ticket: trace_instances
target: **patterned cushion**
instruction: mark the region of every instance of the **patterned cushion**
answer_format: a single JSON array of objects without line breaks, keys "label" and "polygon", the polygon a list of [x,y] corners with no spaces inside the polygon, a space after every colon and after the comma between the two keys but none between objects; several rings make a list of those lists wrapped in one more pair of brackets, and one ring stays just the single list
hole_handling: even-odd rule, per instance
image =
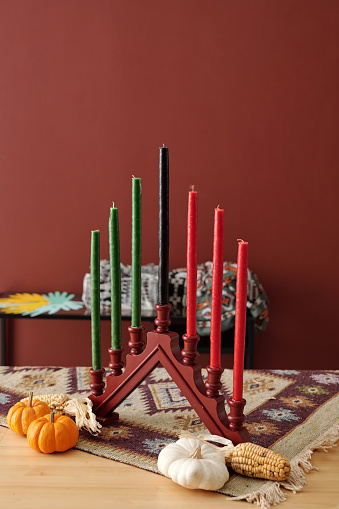
[{"label": "patterned cushion", "polygon": [[[198,265],[197,274],[197,333],[201,336],[208,336],[210,332],[212,283],[212,269],[213,265],[211,261]],[[255,328],[257,332],[266,329],[268,322],[268,300],[265,292],[256,275],[248,269],[248,289],[247,310],[255,319]],[[222,321],[221,328],[222,332],[233,327],[235,320],[236,283],[237,265],[231,262],[224,262],[222,304]],[[169,271],[169,301],[172,305],[171,314],[175,316],[184,316],[186,311],[186,290],[187,268],[179,268]],[[149,264],[141,267],[141,310],[145,313],[153,310],[157,301],[158,281],[158,266],[154,264]],[[102,309],[110,309],[111,303],[110,276],[109,260],[100,260],[100,300]],[[128,312],[131,308],[131,266],[121,263],[121,288],[122,310]],[[83,292],[82,299],[89,309],[91,305],[90,286],[90,274],[85,274],[83,282]]]}]

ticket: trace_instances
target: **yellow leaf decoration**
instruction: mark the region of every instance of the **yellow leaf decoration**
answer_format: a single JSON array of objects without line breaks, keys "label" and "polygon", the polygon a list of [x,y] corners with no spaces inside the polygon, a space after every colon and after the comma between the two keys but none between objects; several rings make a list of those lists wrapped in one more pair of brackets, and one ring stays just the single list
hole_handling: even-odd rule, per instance
[{"label": "yellow leaf decoration", "polygon": [[9,313],[19,314],[25,312],[30,312],[42,306],[48,305],[50,302],[46,298],[39,294],[35,293],[18,293],[5,298],[0,298],[0,308],[2,308],[2,312]]}]

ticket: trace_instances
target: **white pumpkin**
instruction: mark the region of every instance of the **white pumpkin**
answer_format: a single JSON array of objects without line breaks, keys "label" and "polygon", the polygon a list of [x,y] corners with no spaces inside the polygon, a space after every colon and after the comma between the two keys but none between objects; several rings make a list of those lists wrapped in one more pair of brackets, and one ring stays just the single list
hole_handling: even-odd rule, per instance
[{"label": "white pumpkin", "polygon": [[158,459],[158,469],[164,475],[170,478],[176,483],[190,489],[219,490],[229,478],[229,474],[225,462],[223,454],[219,452],[211,446],[199,440],[191,438],[181,438],[177,442],[167,445],[160,453]]}]

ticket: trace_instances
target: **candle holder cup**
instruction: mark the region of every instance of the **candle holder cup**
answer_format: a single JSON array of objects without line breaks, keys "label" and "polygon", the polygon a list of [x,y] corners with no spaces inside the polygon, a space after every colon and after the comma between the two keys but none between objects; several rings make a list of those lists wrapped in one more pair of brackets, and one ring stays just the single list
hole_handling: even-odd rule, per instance
[{"label": "candle holder cup", "polygon": [[171,323],[171,321],[169,317],[170,310],[171,308],[171,304],[167,303],[169,304],[163,305],[159,304],[155,304],[155,306],[157,313],[157,317],[154,321],[155,325],[157,326],[156,331],[159,333],[165,333],[169,332],[169,327]]},{"label": "candle holder cup", "polygon": [[230,409],[230,413],[228,415],[228,419],[230,428],[234,431],[240,431],[243,429],[243,425],[245,420],[245,416],[243,412],[246,402],[244,398],[238,401],[231,398],[228,401]]},{"label": "candle holder cup", "polygon": [[144,348],[145,344],[143,338],[143,334],[144,328],[142,327],[128,327],[130,338],[128,345],[130,348],[130,355],[136,356],[141,354]]},{"label": "candle holder cup", "polygon": [[184,347],[182,351],[181,352],[184,364],[189,366],[193,366],[197,365],[196,360],[199,355],[197,348],[198,343],[200,339],[199,335],[189,336],[185,333],[182,337],[184,343]]},{"label": "candle holder cup", "polygon": [[[90,369],[91,382],[90,387],[92,391],[90,398],[93,397],[97,397],[103,394],[103,390],[105,386],[103,379],[105,372],[104,368],[98,370]],[[111,412],[105,416],[97,415],[96,418],[101,425],[106,426],[110,425],[119,419],[119,414],[116,412]]]},{"label": "candle holder cup", "polygon": [[108,351],[110,357],[110,361],[109,365],[108,365],[111,371],[111,375],[118,376],[122,374],[122,369],[124,366],[124,364],[121,359],[123,351],[123,349],[115,349],[109,348]]},{"label": "candle holder cup", "polygon": [[221,376],[223,372],[223,368],[216,368],[209,366],[206,367],[206,368],[208,375],[207,381],[205,383],[207,397],[217,398],[220,395],[219,390],[220,390],[222,386],[221,381]]},{"label": "candle holder cup", "polygon": [[91,367],[90,372],[91,380],[90,387],[92,391],[91,393],[94,397],[102,395],[105,385],[103,381],[103,377],[105,372],[105,368],[95,370]]},{"label": "candle holder cup", "polygon": [[208,379],[205,386],[201,373],[201,367],[194,362],[197,355],[196,348],[198,338],[184,338],[185,347],[182,353],[180,347],[178,334],[169,330],[170,321],[169,316],[171,304],[156,304],[157,316],[155,321],[156,329],[147,334],[147,343],[144,350],[136,355],[131,353],[126,356],[126,366],[124,372],[118,376],[111,373],[106,378],[106,388],[104,392],[98,395],[92,393],[90,397],[93,403],[93,410],[97,417],[103,421],[114,414],[113,410],[125,399],[130,395],[159,363],[163,366],[196,412],[211,434],[222,436],[231,440],[234,444],[251,441],[249,433],[239,422],[239,404],[236,408],[235,413],[231,410],[229,419],[225,410],[225,399],[219,392],[221,385],[220,379],[222,370],[208,367]]}]

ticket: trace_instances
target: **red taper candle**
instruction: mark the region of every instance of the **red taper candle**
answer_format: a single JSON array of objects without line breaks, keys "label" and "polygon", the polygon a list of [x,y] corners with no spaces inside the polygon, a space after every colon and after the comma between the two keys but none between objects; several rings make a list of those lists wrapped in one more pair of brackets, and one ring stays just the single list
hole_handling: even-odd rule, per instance
[{"label": "red taper candle", "polygon": [[237,276],[236,287],[236,299],[235,322],[234,351],[233,382],[233,400],[237,401],[241,401],[243,396],[243,375],[244,357],[246,326],[247,296],[247,280],[248,258],[248,243],[238,238]]},{"label": "red taper candle", "polygon": [[197,192],[195,191],[193,185],[193,190],[189,192],[188,209],[187,232],[187,304],[186,327],[186,332],[187,336],[191,337],[196,335],[196,302],[197,280]]},{"label": "red taper candle", "polygon": [[213,255],[212,288],[211,319],[210,350],[210,367],[219,369],[221,366],[221,323],[222,301],[223,275],[223,259],[224,237],[224,210],[219,208],[219,206],[215,209],[214,222]]}]

